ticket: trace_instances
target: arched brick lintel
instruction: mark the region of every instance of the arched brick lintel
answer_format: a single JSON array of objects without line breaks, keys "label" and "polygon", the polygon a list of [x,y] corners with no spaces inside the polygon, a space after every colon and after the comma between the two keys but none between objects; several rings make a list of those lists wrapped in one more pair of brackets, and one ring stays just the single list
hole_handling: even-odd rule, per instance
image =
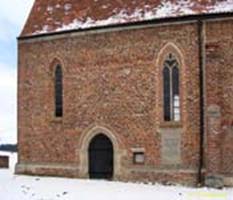
[{"label": "arched brick lintel", "polygon": [[184,55],[184,54],[178,46],[172,42],[169,42],[165,44],[160,50],[158,54],[156,62],[157,66],[163,67],[163,63],[169,53],[173,53],[176,57],[179,60],[177,60],[179,63],[179,67],[183,67],[185,66]]}]

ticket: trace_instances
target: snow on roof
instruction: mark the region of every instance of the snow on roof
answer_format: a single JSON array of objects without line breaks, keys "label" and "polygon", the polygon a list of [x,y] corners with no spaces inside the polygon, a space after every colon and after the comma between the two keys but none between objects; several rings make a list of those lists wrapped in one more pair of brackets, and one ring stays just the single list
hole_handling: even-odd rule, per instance
[{"label": "snow on roof", "polygon": [[143,0],[69,0],[36,0],[32,9],[31,13],[23,30],[21,36],[34,35],[48,33],[58,32],[77,29],[82,29],[127,23],[136,22],[140,22],[148,20],[159,19],[171,17],[177,17],[193,15],[216,13],[226,13],[233,12],[233,0]]}]

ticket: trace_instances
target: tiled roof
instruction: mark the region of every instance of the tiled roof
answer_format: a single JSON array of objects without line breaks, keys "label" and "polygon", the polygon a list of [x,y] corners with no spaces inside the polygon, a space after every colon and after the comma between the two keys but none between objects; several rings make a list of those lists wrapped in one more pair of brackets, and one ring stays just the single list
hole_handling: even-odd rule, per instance
[{"label": "tiled roof", "polygon": [[194,15],[216,13],[233,12],[233,0],[35,0],[35,2],[28,19],[22,32],[21,36],[27,36],[40,34],[57,32],[76,29],[81,29],[127,23],[144,21],[148,20],[183,16],[190,15]]}]

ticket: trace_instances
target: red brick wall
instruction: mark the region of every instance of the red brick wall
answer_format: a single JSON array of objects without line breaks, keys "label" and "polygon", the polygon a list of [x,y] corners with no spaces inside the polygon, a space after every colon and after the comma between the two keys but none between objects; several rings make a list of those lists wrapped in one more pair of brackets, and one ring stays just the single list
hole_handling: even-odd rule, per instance
[{"label": "red brick wall", "polygon": [[207,23],[206,28],[206,47],[207,52],[206,65],[206,98],[207,108],[214,105],[218,106],[220,111],[221,116],[219,117],[218,121],[215,121],[215,127],[218,126],[217,134],[212,133],[216,138],[216,142],[211,146],[215,147],[211,150],[215,152],[217,149],[219,167],[218,172],[224,174],[228,177],[233,176],[233,119],[233,64],[232,60],[233,56],[233,25],[232,20],[224,20],[226,21],[212,22]]},{"label": "red brick wall", "polygon": [[[192,174],[197,170],[199,159],[199,79],[197,25],[193,24],[171,25],[149,28],[82,35],[43,41],[39,39],[32,42],[19,42],[19,131],[19,163],[54,164],[68,164],[79,165],[79,158],[76,153],[81,134],[94,124],[108,127],[115,133],[115,137],[120,141],[120,147],[125,153],[121,159],[122,175],[119,179],[134,180],[144,180],[146,175],[137,171],[150,169],[148,180],[170,180],[182,181],[182,177],[190,182],[195,182],[197,177]],[[182,123],[176,124],[182,130],[181,153],[181,164],[177,166],[164,166],[161,162],[161,128],[174,127],[174,124],[162,123],[161,94],[161,75],[160,66],[156,64],[160,50],[169,42],[173,43],[179,48],[183,55],[184,65],[181,70],[182,81],[180,85],[186,89],[182,92]],[[54,66],[58,62],[54,59],[60,60],[64,73],[64,115],[62,119],[55,119],[54,114],[54,90],[53,81]],[[144,147],[146,159],[144,165],[134,166],[131,148]],[[164,174],[153,174],[153,170],[162,170],[190,170],[190,173],[180,175],[176,173]],[[130,172],[124,176],[123,170]],[[174,177],[181,177],[179,180]]]}]

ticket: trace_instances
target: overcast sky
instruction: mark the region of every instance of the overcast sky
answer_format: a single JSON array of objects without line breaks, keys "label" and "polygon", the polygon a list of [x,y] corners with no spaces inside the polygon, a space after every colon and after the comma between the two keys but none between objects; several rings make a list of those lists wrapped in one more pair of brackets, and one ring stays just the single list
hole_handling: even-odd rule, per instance
[{"label": "overcast sky", "polygon": [[16,39],[19,35],[22,29],[34,1],[35,0],[1,0],[0,13],[0,104],[0,143],[16,143],[16,123],[17,125],[16,118],[17,113],[16,110],[16,104],[17,100],[16,98],[17,90],[16,92],[17,84],[17,48],[17,41]]}]

